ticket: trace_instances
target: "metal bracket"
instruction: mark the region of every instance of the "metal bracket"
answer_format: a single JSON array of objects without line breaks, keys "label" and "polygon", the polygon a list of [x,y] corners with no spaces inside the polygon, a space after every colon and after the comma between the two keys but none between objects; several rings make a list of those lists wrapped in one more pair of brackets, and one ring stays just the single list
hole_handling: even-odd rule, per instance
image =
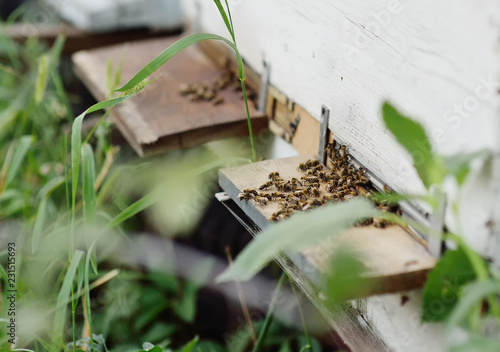
[{"label": "metal bracket", "polygon": [[256,225],[234,201],[230,197],[227,192],[220,192],[215,194],[215,196],[219,202],[225,206],[229,211],[248,232],[254,237],[255,237],[257,233],[261,231],[260,227]]},{"label": "metal bracket", "polygon": [[441,192],[433,188],[432,192],[434,196],[438,201],[437,207],[431,215],[430,220],[430,227],[431,231],[430,235],[427,240],[429,250],[431,254],[437,258],[441,258],[443,247],[442,233],[444,224],[444,219],[446,204],[446,199],[445,195]]},{"label": "metal bracket", "polygon": [[261,80],[260,85],[258,101],[258,109],[261,113],[266,111],[269,82],[270,74],[270,64],[269,64],[265,61],[263,61],[263,72],[261,76]]},{"label": "metal bracket", "polygon": [[319,147],[318,152],[318,159],[321,163],[326,164],[326,155],[325,151],[328,141],[328,131],[330,111],[325,105],[322,105],[320,121]]}]

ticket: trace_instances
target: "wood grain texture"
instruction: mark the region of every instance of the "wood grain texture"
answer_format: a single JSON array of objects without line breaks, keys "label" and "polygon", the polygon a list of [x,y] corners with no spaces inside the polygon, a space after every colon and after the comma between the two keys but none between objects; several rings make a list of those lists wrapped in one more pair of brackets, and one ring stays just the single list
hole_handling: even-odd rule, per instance
[{"label": "wood grain texture", "polygon": [[[360,0],[335,2],[320,0],[309,3],[298,0],[266,0],[244,1],[232,1],[232,15],[239,47],[247,64],[260,74],[264,58],[271,67],[270,83],[315,118],[319,120],[322,103],[330,109],[330,130],[370,163],[371,167],[384,176],[389,185],[408,193],[419,193],[424,189],[412,165],[410,156],[400,148],[382,123],[380,112],[382,102],[388,99],[404,112],[424,125],[437,152],[448,154],[487,148],[500,151],[500,132],[498,82],[500,74],[498,43],[500,16],[500,1],[481,0],[473,3],[464,0],[435,2],[430,0],[397,2],[384,0],[366,2]],[[482,182],[472,182],[467,185],[476,196],[465,199],[461,208],[464,218],[461,225],[469,244],[481,252],[492,255],[490,236],[491,231],[486,225],[491,213],[478,210],[492,207],[493,201],[488,180],[492,175],[486,171]],[[190,19],[200,18],[200,27],[205,31],[228,35],[213,3],[193,0],[187,0],[185,6]],[[448,190],[450,198],[458,194],[453,190]],[[195,3],[199,3],[200,13],[196,12]]]},{"label": "wood grain texture", "polygon": [[[210,102],[203,101],[193,102],[178,93],[179,85],[183,83],[213,82],[222,72],[195,47],[188,47],[169,61],[154,74],[158,79],[136,96],[115,108],[112,113],[114,119],[128,141],[140,155],[161,153],[169,150],[188,147],[215,139],[236,136],[243,136],[248,134],[244,103],[238,92],[229,88],[218,93],[224,99],[224,103],[215,106]],[[106,99],[108,95],[106,77],[107,60],[111,60],[115,69],[120,61],[124,60],[122,72],[122,84],[129,79],[158,54],[178,39],[178,36],[137,42],[75,53],[73,60],[77,74],[98,100]],[[250,111],[255,134],[267,126],[264,114],[259,112],[250,103]]]},{"label": "wood grain texture", "polygon": [[[370,290],[366,292],[359,292],[360,296],[401,291],[421,287],[425,281],[426,273],[434,267],[435,260],[420,243],[416,241],[402,228],[398,226],[388,226],[383,229],[368,226],[366,227],[356,227],[346,231],[340,236],[327,240],[312,248],[305,249],[301,252],[314,267],[321,272],[326,272],[330,258],[340,246],[347,246],[355,250],[361,257],[366,268],[366,278],[370,283]],[[229,195],[250,217],[261,229],[267,227],[271,216],[279,207],[278,202],[270,202],[265,205],[261,205],[254,200],[238,200],[238,194],[247,188],[256,189],[268,180],[269,173],[278,171],[281,177],[287,180],[294,177],[300,179],[304,174],[297,170],[297,165],[311,157],[301,155],[296,157],[258,162],[233,168],[219,170],[219,181],[221,186]],[[322,194],[327,194],[322,183],[321,188]],[[261,191],[265,193],[271,191]]]}]

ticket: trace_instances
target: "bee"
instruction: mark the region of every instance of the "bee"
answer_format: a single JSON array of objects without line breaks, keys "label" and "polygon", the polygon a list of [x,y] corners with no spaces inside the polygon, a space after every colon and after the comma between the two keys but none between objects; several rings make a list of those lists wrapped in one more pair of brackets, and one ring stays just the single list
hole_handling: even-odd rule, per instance
[{"label": "bee", "polygon": [[345,159],[347,155],[346,154],[346,147],[344,146],[342,146],[339,151],[340,157],[344,159]]},{"label": "bee", "polygon": [[267,181],[269,182],[266,182],[259,187],[259,190],[265,190],[271,188],[273,186],[273,182],[271,181]]},{"label": "bee", "polygon": [[187,95],[196,91],[195,87],[192,86],[194,85],[184,83],[179,86],[179,93],[182,95]]},{"label": "bee", "polygon": [[383,189],[385,193],[392,193],[394,192],[388,185],[384,185]]},{"label": "bee", "polygon": [[335,145],[336,143],[334,139],[331,144],[330,142],[327,146],[326,145],[325,151],[327,155],[331,158],[333,157],[333,153],[335,152]]},{"label": "bee", "polygon": [[317,177],[322,181],[326,181],[327,179],[326,173],[322,171],[321,171],[317,173]]},{"label": "bee", "polygon": [[215,91],[211,89],[207,89],[202,95],[205,100],[209,101],[215,98],[216,96]]},{"label": "bee", "polygon": [[323,170],[323,165],[319,164],[320,165],[316,165],[313,169],[313,171],[318,172]]},{"label": "bee", "polygon": [[273,200],[278,199],[286,199],[286,194],[274,192],[270,194],[272,195],[271,196]]},{"label": "bee", "polygon": [[215,106],[223,103],[224,101],[225,100],[221,97],[216,97],[216,98],[212,100],[212,104]]},{"label": "bee", "polygon": [[337,170],[337,174],[340,178],[341,177],[345,174],[346,168],[344,167],[342,167]]},{"label": "bee", "polygon": [[379,204],[381,205],[378,205],[378,208],[383,212],[390,212],[391,210],[391,206],[383,204]]},{"label": "bee", "polygon": [[369,181],[369,179],[370,178],[363,176],[359,178],[360,181],[366,183],[370,182]]},{"label": "bee", "polygon": [[345,183],[347,186],[351,186],[351,185],[353,181],[353,177],[351,176],[349,176],[345,178]]},{"label": "bee", "polygon": [[272,222],[276,222],[280,220],[280,219],[279,215],[277,215],[274,213],[273,213],[270,218],[271,223]]},{"label": "bee", "polygon": [[307,199],[308,193],[309,192],[305,189],[301,189],[303,190],[298,190],[294,192],[294,195],[298,197],[303,200]]},{"label": "bee", "polygon": [[322,199],[325,203],[328,202],[335,201],[336,199],[332,196],[323,196]]},{"label": "bee", "polygon": [[245,189],[244,188],[243,193],[248,193],[254,195],[252,196],[257,196],[258,194],[258,192],[256,190],[252,189]]},{"label": "bee", "polygon": [[258,195],[259,197],[263,197],[270,201],[273,199],[271,194],[265,193],[259,193]]},{"label": "bee", "polygon": [[308,187],[308,192],[311,196],[315,197],[319,197],[320,196],[320,192],[318,188],[314,187],[310,187],[309,189]]},{"label": "bee", "polygon": [[386,224],[386,222],[384,220],[377,217],[374,217],[373,219],[373,223],[375,227],[380,228],[385,228]]},{"label": "bee", "polygon": [[245,193],[243,192],[239,194],[238,197],[239,200],[249,200],[253,198],[253,195],[250,193]]},{"label": "bee", "polygon": [[308,202],[311,206],[317,207],[318,206],[322,206],[324,204],[322,200],[317,199],[313,199]]},{"label": "bee", "polygon": [[303,178],[304,181],[309,184],[318,183],[319,183],[319,179],[315,176],[311,176]]},{"label": "bee", "polygon": [[303,171],[303,172],[307,171],[307,165],[304,163],[299,163],[298,169],[299,171]]},{"label": "bee", "polygon": [[326,185],[325,188],[328,192],[333,193],[334,193],[337,187],[337,183],[336,181],[332,181]]},{"label": "bee", "polygon": [[308,168],[312,168],[320,164],[318,160],[312,159],[306,161],[306,167]]},{"label": "bee", "polygon": [[280,176],[278,172],[271,172],[268,177],[272,182],[277,182],[275,181],[281,180]]},{"label": "bee", "polygon": [[294,195],[290,194],[289,196],[288,194],[287,200],[288,202],[298,204],[300,200],[300,198]]},{"label": "bee", "polygon": [[313,176],[315,175],[315,171],[310,169],[310,170],[307,171],[306,175],[309,176]]},{"label": "bee", "polygon": [[327,179],[332,180],[338,180],[340,178],[338,174],[335,171],[331,170],[333,171],[329,171],[326,175]]},{"label": "bee", "polygon": [[298,186],[302,187],[302,183],[297,179],[295,178],[293,178],[289,181],[293,184],[297,186]]},{"label": "bee", "polygon": [[262,206],[267,204],[268,199],[266,197],[262,196],[256,196],[255,199],[255,201],[259,203],[261,206],[262,204]]}]

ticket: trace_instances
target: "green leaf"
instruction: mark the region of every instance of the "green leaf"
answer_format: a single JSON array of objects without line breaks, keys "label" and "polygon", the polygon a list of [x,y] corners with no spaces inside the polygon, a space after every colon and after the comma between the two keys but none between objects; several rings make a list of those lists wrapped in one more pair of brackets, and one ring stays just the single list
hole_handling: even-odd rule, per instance
[{"label": "green leaf", "polygon": [[448,352],[498,352],[500,349],[500,340],[496,340],[488,339],[480,337],[473,337],[468,341],[464,344],[460,346],[451,348]]},{"label": "green leaf", "polygon": [[8,165],[8,169],[7,174],[5,181],[4,188],[7,188],[12,181],[13,181],[16,176],[25,157],[32,143],[33,139],[32,135],[25,135],[27,136],[22,136],[17,144],[15,151],[11,160],[10,165]]},{"label": "green leaf", "polygon": [[184,289],[181,301],[174,305],[174,310],[177,315],[184,321],[189,323],[193,323],[196,315],[196,308],[198,287],[197,285],[189,282],[187,282]]},{"label": "green leaf", "polygon": [[214,342],[210,341],[202,341],[197,344],[195,352],[223,352],[227,351],[227,350],[218,344]]},{"label": "green leaf", "polygon": [[127,95],[117,98],[111,99],[101,102],[95,104],[86,110],[76,118],[72,126],[71,147],[71,160],[72,182],[72,208],[74,213],[76,202],[76,193],[77,195],[79,177],[81,156],[81,149],[82,139],[81,132],[83,119],[86,114],[106,108],[111,107],[126,100],[133,95]]},{"label": "green leaf", "polygon": [[214,0],[214,4],[215,3],[224,22],[234,42],[234,35],[231,24],[221,3],[220,0]]},{"label": "green leaf", "polygon": [[473,160],[478,159],[486,159],[492,157],[492,151],[484,149],[482,150],[465,154],[460,154],[443,158],[445,166],[448,172],[456,177],[457,183],[461,186],[465,181],[470,171],[470,165]]},{"label": "green leaf", "polygon": [[413,163],[422,182],[428,188],[432,185],[441,183],[445,175],[445,169],[442,160],[439,156],[433,154],[431,145],[424,129],[419,123],[403,115],[387,102],[385,102],[382,108],[383,118],[386,126],[395,137],[399,144],[409,152],[413,159]]},{"label": "green leaf", "polygon": [[487,281],[476,281],[469,284],[464,287],[462,296],[456,305],[448,318],[447,323],[450,326],[454,326],[458,325],[465,320],[472,308],[473,308],[482,302],[487,296],[500,293],[500,282],[491,280]]},{"label": "green leaf", "polygon": [[378,215],[377,211],[368,200],[359,198],[314,209],[305,213],[296,214],[290,218],[280,222],[271,224],[251,242],[237,258],[234,263],[217,278],[217,282],[221,282],[233,280],[244,281],[251,279],[258,272],[270,261],[282,251],[296,251],[308,246],[320,243],[325,238],[336,235],[350,227],[357,222]]},{"label": "green leaf", "polygon": [[93,151],[90,145],[86,144],[82,146],[81,156],[82,154],[82,171],[83,193],[83,210],[84,218],[87,223],[94,223],[96,215],[96,194],[94,186],[95,184],[95,165]]},{"label": "green leaf", "polygon": [[326,286],[326,295],[328,298],[328,304],[334,305],[350,299],[358,298],[366,294],[369,289],[369,283],[362,278],[366,271],[365,266],[355,252],[342,245],[330,259],[330,268],[326,277],[327,281]]},{"label": "green leaf", "polygon": [[145,196],[139,200],[135,202],[129,206],[111,220],[106,226],[106,231],[116,226],[133,216],[151,206],[157,199],[157,195],[153,193],[150,193]]},{"label": "green leaf", "polygon": [[199,340],[198,336],[196,336],[196,337],[178,351],[179,352],[192,352],[196,346]]},{"label": "green leaf", "polygon": [[45,184],[39,191],[36,198],[41,199],[49,197],[52,192],[65,182],[65,177],[61,176],[56,176]]},{"label": "green leaf", "polygon": [[46,89],[48,77],[49,61],[47,55],[42,55],[39,63],[37,79],[35,87],[35,101],[38,105],[42,100]]},{"label": "green leaf", "polygon": [[223,37],[213,34],[202,33],[198,34],[195,34],[182,38],[170,46],[153,59],[123,86],[116,91],[121,92],[125,92],[131,89],[142,81],[146,79],[166,62],[178,53],[193,44],[202,41],[211,39],[224,41],[236,51],[235,45]]},{"label": "green leaf", "polygon": [[156,346],[150,349],[138,351],[141,352],[163,352],[163,350],[160,346]]},{"label": "green leaf", "polygon": [[71,160],[72,182],[72,206],[73,216],[75,211],[76,201],[76,196],[78,188],[78,184],[80,168],[81,152],[81,132],[82,124],[85,113],[83,113],[75,119],[72,127],[71,146]]},{"label": "green leaf", "polygon": [[76,250],[73,255],[72,260],[66,273],[60,290],[58,295],[56,307],[57,307],[54,318],[53,329],[53,335],[55,339],[63,336],[63,331],[65,324],[67,306],[67,302],[71,302],[71,290],[78,266],[83,257],[84,251]]},{"label": "green leaf", "polygon": [[448,250],[429,274],[424,288],[423,307],[423,320],[428,322],[433,321],[444,321],[450,314],[458,300],[461,287],[475,278],[475,273],[471,264],[465,252],[460,247],[456,250]]},{"label": "green leaf", "polygon": [[37,213],[33,230],[32,243],[32,253],[33,255],[38,247],[41,237],[43,229],[43,227],[46,215],[46,210],[47,198],[44,197],[41,201],[39,205]]}]

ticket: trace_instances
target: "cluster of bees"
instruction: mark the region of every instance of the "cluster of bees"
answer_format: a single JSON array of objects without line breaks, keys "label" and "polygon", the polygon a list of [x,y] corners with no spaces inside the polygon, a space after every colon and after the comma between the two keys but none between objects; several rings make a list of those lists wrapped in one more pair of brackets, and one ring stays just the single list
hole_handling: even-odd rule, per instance
[{"label": "cluster of bees", "polygon": [[[186,97],[191,101],[211,101],[213,105],[218,105],[223,103],[224,99],[218,95],[218,93],[232,86],[235,91],[241,91],[241,84],[238,77],[228,70],[219,75],[210,85],[206,82],[200,82],[191,84],[183,83],[179,86],[179,94]],[[249,92],[249,96],[253,96],[253,93]],[[243,98],[242,92],[240,97]]]},{"label": "cluster of bees", "polygon": [[[360,196],[372,198],[372,193],[369,189],[369,180],[363,168],[356,168],[348,162],[348,158],[345,147],[335,149],[335,144],[329,144],[326,151],[333,168],[328,169],[317,160],[309,160],[298,165],[298,170],[305,174],[301,177],[284,180],[278,172],[271,172],[268,176],[268,181],[261,185],[258,190],[254,189],[245,189],[237,196],[241,200],[254,200],[257,205],[264,206],[271,202],[278,202],[278,210],[269,217],[272,222],[279,221],[290,216],[296,211],[306,211],[326,204],[330,202],[336,202],[350,199]],[[361,224],[366,225],[373,223],[376,227],[385,227],[385,222],[377,217]],[[397,211],[394,207],[384,204],[376,204],[383,211]]]}]

